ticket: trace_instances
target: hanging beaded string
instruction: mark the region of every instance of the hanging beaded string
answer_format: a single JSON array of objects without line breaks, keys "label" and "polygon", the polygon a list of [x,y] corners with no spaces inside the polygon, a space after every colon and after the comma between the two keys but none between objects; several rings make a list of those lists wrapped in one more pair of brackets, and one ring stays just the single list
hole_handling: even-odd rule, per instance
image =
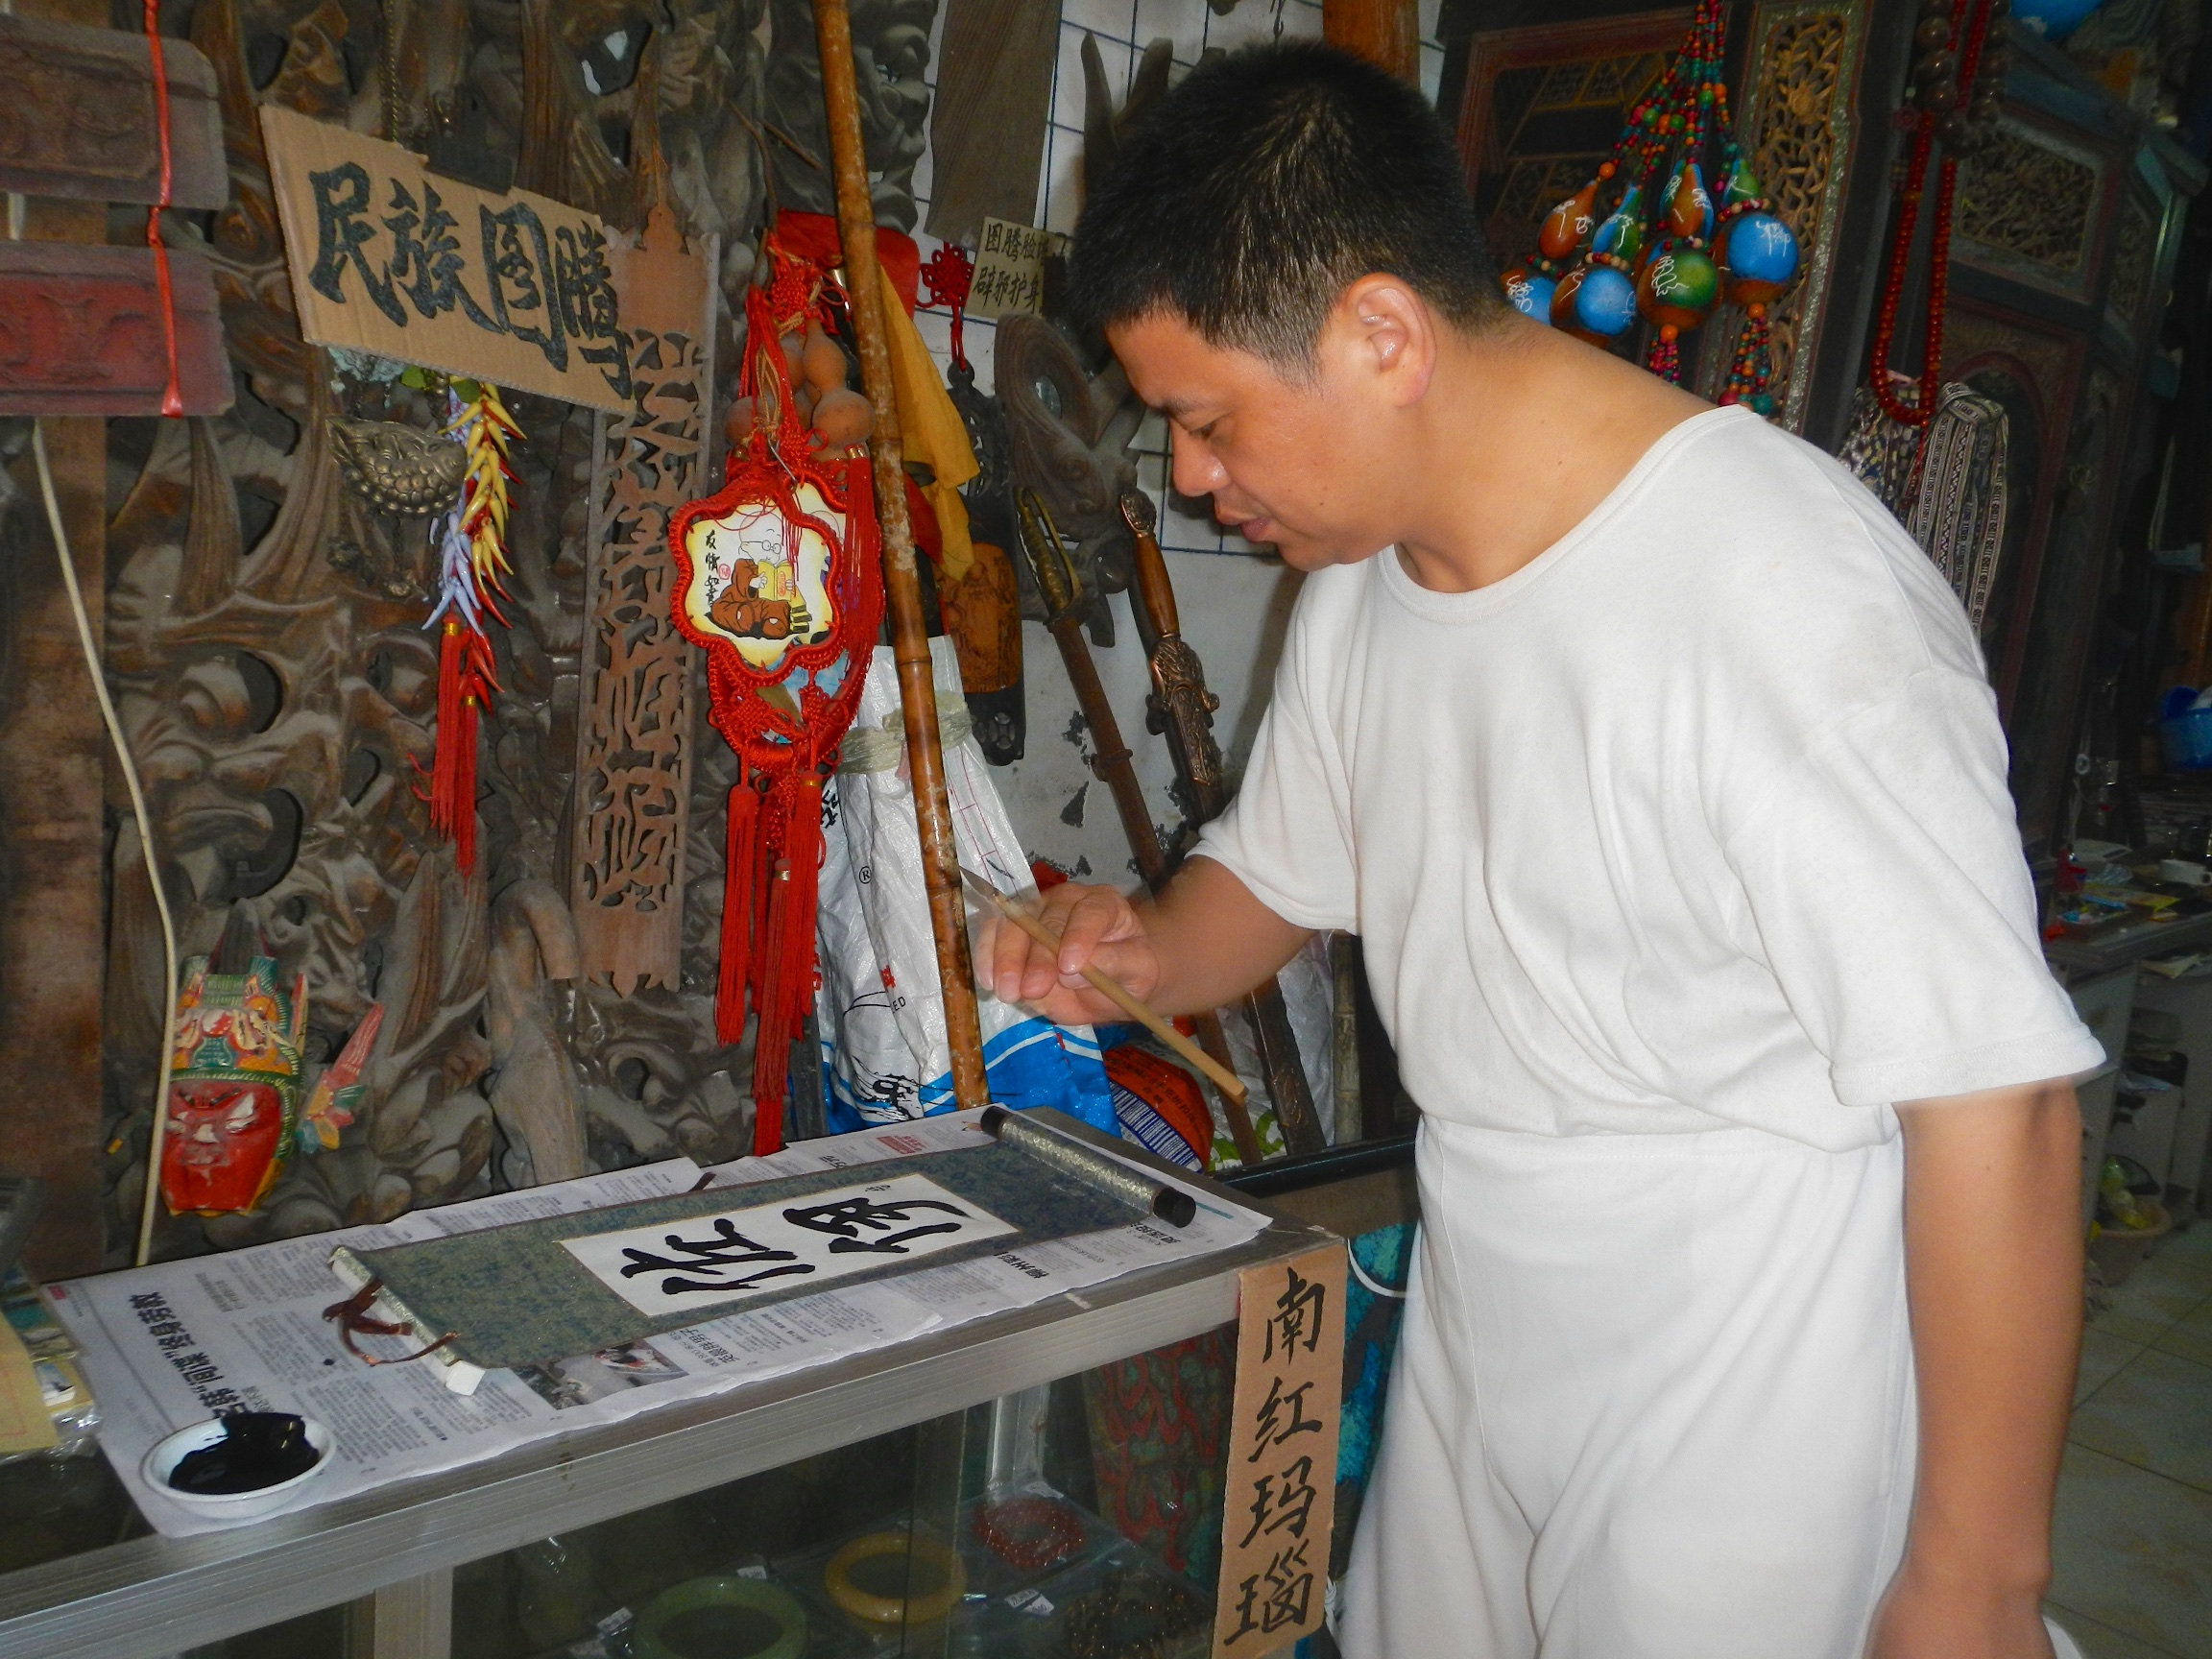
[{"label": "hanging beaded string", "polygon": [[[1898,224],[1893,234],[1870,358],[1870,387],[1884,413],[1903,425],[1923,429],[1934,416],[1939,395],[1950,247],[1960,153],[1993,126],[2000,110],[1996,98],[2004,68],[2001,40],[1984,52],[1990,30],[2009,12],[2008,0],[1923,0],[1921,22],[1916,26],[1912,137],[1905,167]],[[1939,140],[1945,149],[1939,166],[1927,309],[1923,323],[1921,373],[1914,401],[1899,397],[1888,370],[1899,307],[1907,280],[1931,155]],[[1964,89],[1977,88],[1969,108],[1961,109]]]},{"label": "hanging beaded string", "polygon": [[[1699,0],[1689,32],[1659,80],[1632,106],[1608,156],[1585,188],[1553,208],[1538,234],[1538,257],[1503,279],[1514,307],[1602,346],[1627,329],[1639,312],[1653,328],[1645,366],[1677,383],[1683,367],[1679,336],[1700,325],[1725,292],[1747,311],[1722,400],[1747,402],[1764,414],[1771,408],[1765,303],[1795,277],[1799,256],[1794,238],[1761,197],[1734,135],[1724,77],[1725,0]],[[1700,163],[1715,149],[1724,198],[1717,213]],[[1599,193],[1618,183],[1622,195],[1602,223],[1596,217]],[[1671,155],[1677,159],[1658,201],[1645,200]],[[1722,269],[1738,246],[1747,254],[1739,268]]]}]

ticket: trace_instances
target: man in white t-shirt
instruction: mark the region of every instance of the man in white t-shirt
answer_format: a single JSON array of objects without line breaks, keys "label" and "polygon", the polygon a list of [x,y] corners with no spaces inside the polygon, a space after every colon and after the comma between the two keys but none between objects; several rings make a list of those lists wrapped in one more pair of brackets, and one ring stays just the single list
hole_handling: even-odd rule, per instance
[{"label": "man in white t-shirt", "polygon": [[1721,409],[1504,307],[1447,136],[1415,92],[1350,59],[1311,46],[1261,48],[1197,68],[1127,136],[1083,210],[1071,281],[1143,397],[1172,422],[1176,488],[1308,574],[1240,795],[1158,903],[1071,885],[1050,895],[1058,957],[998,928],[983,953],[991,988],[1070,1023],[1117,1017],[1073,973],[1087,959],[1171,1012],[1227,1004],[1326,927],[1357,930],[1407,1089],[1421,1108],[1422,1250],[1338,1627],[1349,1659],[2049,1659],[2038,1609],[2080,1316],[2079,1120],[2069,1082],[2101,1056],[2042,963],[1993,700],[1961,610],[1915,545],[1839,466],[1741,407]]}]

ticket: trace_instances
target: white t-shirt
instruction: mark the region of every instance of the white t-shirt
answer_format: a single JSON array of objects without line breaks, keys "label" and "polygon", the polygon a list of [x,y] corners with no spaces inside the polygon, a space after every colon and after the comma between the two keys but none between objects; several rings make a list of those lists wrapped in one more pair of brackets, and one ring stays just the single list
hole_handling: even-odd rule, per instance
[{"label": "white t-shirt", "polygon": [[1426,1112],[1477,1126],[1546,1134],[1691,1132],[1743,1124],[1839,1151],[1893,1134],[1892,1103],[2079,1074],[2103,1057],[2045,966],[2006,776],[2006,748],[1975,639],[1949,587],[1894,519],[1833,460],[1742,409],[1720,409],[1672,428],[1578,527],[1509,578],[1471,592],[1441,594],[1416,585],[1394,551],[1307,579],[1240,795],[1198,847],[1296,925],[1355,930],[1408,1091]]}]

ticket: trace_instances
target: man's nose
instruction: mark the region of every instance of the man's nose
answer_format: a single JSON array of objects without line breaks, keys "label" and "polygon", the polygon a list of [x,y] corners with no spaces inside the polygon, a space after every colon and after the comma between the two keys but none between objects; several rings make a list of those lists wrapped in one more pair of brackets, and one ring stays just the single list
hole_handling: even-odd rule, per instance
[{"label": "man's nose", "polygon": [[1228,481],[1226,469],[1207,444],[1193,436],[1171,429],[1171,469],[1174,488],[1181,494],[1193,497],[1209,495],[1224,487]]}]

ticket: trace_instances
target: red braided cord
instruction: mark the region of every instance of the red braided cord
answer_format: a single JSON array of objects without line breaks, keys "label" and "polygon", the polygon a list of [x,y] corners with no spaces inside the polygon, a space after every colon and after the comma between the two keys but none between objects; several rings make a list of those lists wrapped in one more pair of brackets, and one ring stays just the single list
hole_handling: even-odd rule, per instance
[{"label": "red braided cord", "polygon": [[[1889,366],[1897,311],[1905,280],[1936,124],[1936,114],[1922,109],[1915,126],[1900,219],[1891,250],[1871,356],[1870,386],[1884,413],[1902,424],[1919,428],[1932,420],[1939,393],[1958,161],[1948,151],[1939,166],[1936,215],[1932,246],[1929,302],[1923,327],[1923,364],[1915,404],[1906,404],[1891,387]],[[1961,105],[1971,90],[1990,18],[1989,0],[1957,0],[1953,20],[1955,34],[1965,25],[1959,76]]]},{"label": "red braided cord", "polygon": [[155,258],[157,291],[160,301],[167,378],[160,410],[166,418],[183,415],[179,375],[177,325],[168,254],[160,230],[160,213],[170,205],[173,188],[170,102],[163,49],[158,25],[158,0],[144,0],[144,27],[150,49],[155,95],[159,163],[159,201],[148,210],[146,237]]}]

